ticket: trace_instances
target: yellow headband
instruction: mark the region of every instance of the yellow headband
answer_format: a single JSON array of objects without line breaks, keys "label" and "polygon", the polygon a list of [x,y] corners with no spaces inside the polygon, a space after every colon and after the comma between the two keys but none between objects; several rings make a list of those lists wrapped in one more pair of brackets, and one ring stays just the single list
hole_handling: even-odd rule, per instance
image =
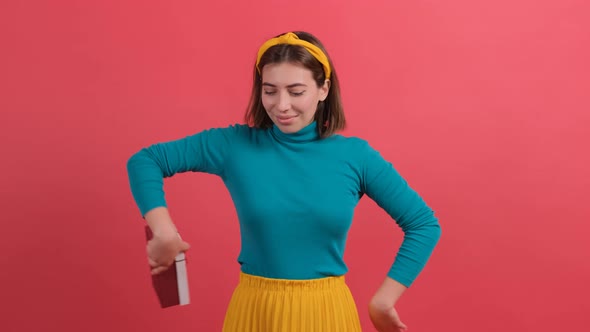
[{"label": "yellow headband", "polygon": [[278,37],[270,39],[263,44],[259,49],[256,64],[259,73],[262,71],[258,67],[259,63],[262,56],[270,47],[280,44],[287,44],[303,46],[309,52],[323,65],[325,73],[326,79],[330,78],[331,71],[328,58],[320,48],[307,41],[299,39],[297,35],[291,32],[289,32]]}]

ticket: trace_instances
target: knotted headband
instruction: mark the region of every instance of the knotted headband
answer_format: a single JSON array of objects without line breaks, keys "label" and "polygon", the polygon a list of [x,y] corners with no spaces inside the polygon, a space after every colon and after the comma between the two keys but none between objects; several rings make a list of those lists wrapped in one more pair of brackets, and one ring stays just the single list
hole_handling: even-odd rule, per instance
[{"label": "knotted headband", "polygon": [[295,33],[289,32],[283,35],[268,40],[259,48],[256,64],[259,73],[261,73],[261,69],[258,67],[261,58],[264,53],[271,47],[276,45],[283,44],[298,45],[303,47],[317,59],[323,66],[326,78],[326,79],[330,79],[331,70],[328,58],[325,54],[320,48],[313,44],[307,41],[300,39]]}]

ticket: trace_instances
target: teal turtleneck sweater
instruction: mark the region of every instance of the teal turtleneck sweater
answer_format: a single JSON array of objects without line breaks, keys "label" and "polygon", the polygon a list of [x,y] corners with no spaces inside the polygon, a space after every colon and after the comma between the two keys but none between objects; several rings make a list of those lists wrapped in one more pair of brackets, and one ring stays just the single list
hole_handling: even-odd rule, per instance
[{"label": "teal turtleneck sweater", "polygon": [[242,245],[238,260],[244,273],[270,278],[293,279],[306,279],[342,275],[348,271],[343,257],[347,236],[357,204],[363,195],[370,197],[396,221],[406,235],[388,275],[388,276],[409,287],[425,265],[440,236],[440,226],[432,211],[421,198],[386,160],[364,140],[335,135],[320,140],[315,122],[295,133],[286,135],[275,126],[269,129],[257,129],[242,125],[210,129],[184,138],[147,147],[134,154],[127,163],[131,191],[142,215],[156,207],[166,206],[162,179],[183,172],[204,172],[220,176],[230,193],[239,219]]}]

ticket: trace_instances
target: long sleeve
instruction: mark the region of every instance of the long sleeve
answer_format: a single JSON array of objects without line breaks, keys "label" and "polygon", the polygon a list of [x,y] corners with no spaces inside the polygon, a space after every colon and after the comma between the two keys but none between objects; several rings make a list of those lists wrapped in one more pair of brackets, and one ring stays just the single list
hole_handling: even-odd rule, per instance
[{"label": "long sleeve", "polygon": [[225,163],[230,153],[232,138],[239,126],[232,126],[227,128],[217,128],[206,130],[190,136],[176,140],[162,143],[158,143],[142,149],[130,157],[127,163],[127,170],[131,192],[142,216],[150,210],[156,207],[167,206],[163,186],[163,179],[184,172],[203,172],[222,176]]},{"label": "long sleeve", "polygon": [[431,209],[420,196],[417,192],[413,190],[397,171],[390,162],[386,161],[378,152],[366,144],[366,151],[363,163],[362,180],[362,190],[392,217],[404,232],[404,239],[391,268],[388,272],[388,276],[408,287],[412,284],[424,267],[431,255],[441,235],[441,230],[438,220]]}]

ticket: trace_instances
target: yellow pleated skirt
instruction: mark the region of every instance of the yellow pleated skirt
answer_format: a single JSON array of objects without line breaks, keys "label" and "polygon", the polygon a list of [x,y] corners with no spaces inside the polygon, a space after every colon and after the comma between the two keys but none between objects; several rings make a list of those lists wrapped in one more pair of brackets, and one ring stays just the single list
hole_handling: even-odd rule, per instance
[{"label": "yellow pleated skirt", "polygon": [[240,281],[233,294],[227,310],[223,326],[223,332],[359,332],[361,328],[357,308],[351,293],[345,282],[344,276],[305,280],[271,279],[240,273]]}]

